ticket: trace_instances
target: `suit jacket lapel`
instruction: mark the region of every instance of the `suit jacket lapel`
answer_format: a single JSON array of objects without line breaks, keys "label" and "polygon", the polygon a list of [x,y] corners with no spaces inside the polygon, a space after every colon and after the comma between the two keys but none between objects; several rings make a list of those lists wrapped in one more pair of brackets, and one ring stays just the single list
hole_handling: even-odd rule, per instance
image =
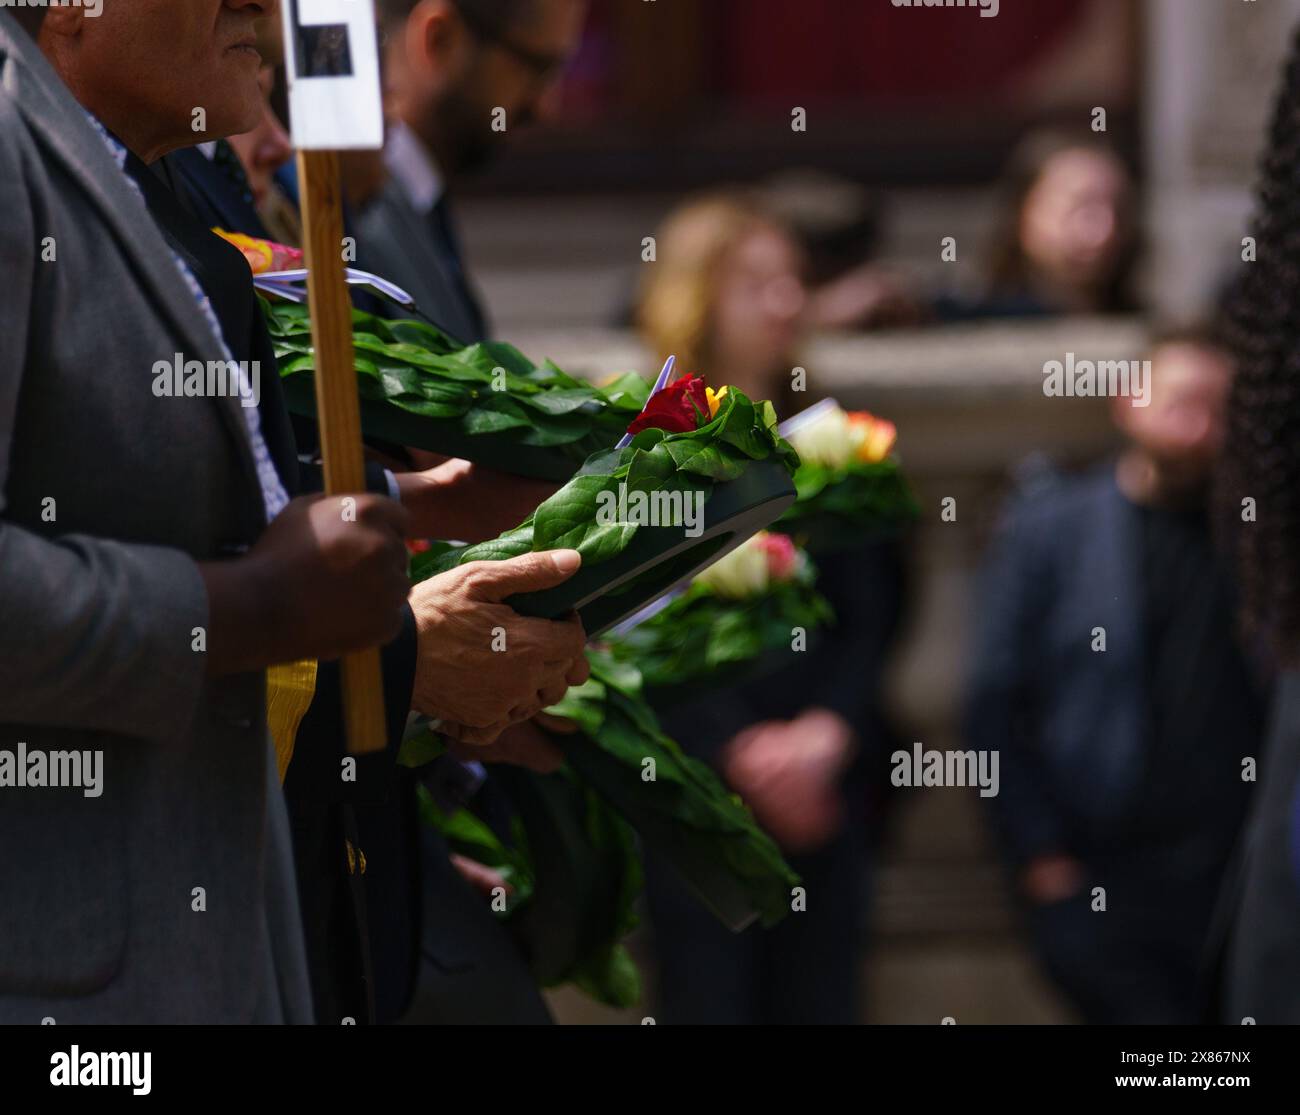
[{"label": "suit jacket lapel", "polygon": [[[222,360],[221,348],[187,287],[180,280],[175,261],[162,236],[82,109],[27,35],[0,12],[0,81],[41,145],[62,164],[113,231],[123,253],[135,262],[138,279],[193,355],[204,362]],[[245,477],[258,494],[257,507],[261,508],[260,486],[239,398],[219,397],[212,399],[233,437]]]},{"label": "suit jacket lapel", "polygon": [[269,235],[252,204],[246,202],[225,170],[210,160],[195,146],[173,152],[162,161],[168,165],[174,191],[186,201],[199,219],[210,221],[225,230],[268,239]]},{"label": "suit jacket lapel", "polygon": [[458,285],[449,271],[447,263],[440,255],[440,246],[432,228],[432,218],[419,214],[410,204],[396,182],[390,182],[385,188],[383,204],[394,219],[385,231],[390,236],[386,250],[395,257],[406,255],[415,266],[419,282],[414,289],[419,309],[443,326],[454,337],[464,344],[472,344],[484,339],[479,333],[472,314],[464,304]]}]

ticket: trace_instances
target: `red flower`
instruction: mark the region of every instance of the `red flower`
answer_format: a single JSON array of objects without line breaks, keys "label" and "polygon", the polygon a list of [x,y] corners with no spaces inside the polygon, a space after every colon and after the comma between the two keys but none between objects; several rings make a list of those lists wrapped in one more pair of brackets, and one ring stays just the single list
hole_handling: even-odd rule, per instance
[{"label": "red flower", "polygon": [[650,428],[658,428],[673,434],[697,430],[701,423],[709,420],[710,409],[706,393],[706,385],[704,379],[693,374],[688,374],[662,390],[649,401],[644,411],[628,428],[628,433],[634,435]]}]

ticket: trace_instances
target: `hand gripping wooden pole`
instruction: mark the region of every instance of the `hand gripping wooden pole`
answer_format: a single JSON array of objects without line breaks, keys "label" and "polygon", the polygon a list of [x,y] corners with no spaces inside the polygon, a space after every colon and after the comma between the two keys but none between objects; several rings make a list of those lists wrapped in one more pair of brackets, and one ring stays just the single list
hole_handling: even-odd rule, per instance
[{"label": "hand gripping wooden pole", "polygon": [[[315,387],[325,489],[328,495],[353,495],[365,492],[366,487],[352,329],[352,308],[344,275],[342,201],[338,154],[333,151],[299,151],[297,158],[312,337],[315,353]],[[348,749],[352,754],[367,754],[385,750],[387,739],[379,650],[371,649],[346,656],[342,662],[342,691]]]}]

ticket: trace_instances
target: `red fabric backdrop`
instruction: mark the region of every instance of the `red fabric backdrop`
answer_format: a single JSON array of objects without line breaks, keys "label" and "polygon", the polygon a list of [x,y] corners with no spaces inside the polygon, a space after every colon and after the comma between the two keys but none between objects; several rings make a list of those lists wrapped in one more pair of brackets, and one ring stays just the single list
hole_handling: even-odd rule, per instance
[{"label": "red fabric backdrop", "polygon": [[997,18],[984,18],[973,8],[896,8],[883,0],[706,0],[707,7],[718,9],[719,57],[725,59],[721,90],[747,101],[788,98],[795,94],[843,100],[861,97],[946,98],[994,93],[1047,50],[1057,45],[1092,0],[1038,0],[1034,3],[1004,2]]},{"label": "red fabric backdrop", "polygon": [[[863,100],[944,101],[959,97],[967,104],[996,95],[1014,78],[1059,43],[1077,22],[1093,0],[1004,0],[997,18],[983,18],[977,8],[895,8],[886,0],[686,0],[699,4],[707,72],[701,93],[733,106],[810,100],[852,102]],[[572,115],[599,117],[611,108],[618,70],[629,51],[672,50],[663,42],[619,42],[610,7],[639,0],[595,0],[583,50],[565,82],[564,103]]]}]

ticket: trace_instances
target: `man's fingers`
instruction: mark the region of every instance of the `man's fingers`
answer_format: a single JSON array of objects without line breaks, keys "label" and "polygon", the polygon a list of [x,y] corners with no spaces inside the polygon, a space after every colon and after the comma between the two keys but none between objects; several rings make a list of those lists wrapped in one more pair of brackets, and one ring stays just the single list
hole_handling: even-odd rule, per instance
[{"label": "man's fingers", "polygon": [[577,724],[570,720],[540,712],[533,719],[533,723],[545,730],[556,734],[567,735],[575,734],[580,730]]},{"label": "man's fingers", "polygon": [[343,497],[356,500],[356,511],[357,519],[377,527],[385,526],[394,531],[399,538],[405,538],[410,519],[409,512],[399,502],[386,497],[370,494]]},{"label": "man's fingers", "polygon": [[463,760],[474,760],[491,764],[507,764],[522,767],[540,774],[550,774],[559,770],[564,764],[564,753],[531,720],[508,728],[493,744],[477,747],[454,742],[448,746],[452,754]]},{"label": "man's fingers", "polygon": [[557,747],[548,741],[539,739],[530,742],[520,750],[517,756],[517,763],[538,774],[552,774],[557,772],[564,766],[564,753]]},{"label": "man's fingers", "polygon": [[498,603],[512,595],[539,591],[555,587],[567,581],[581,566],[581,556],[576,550],[569,549],[526,554],[499,562],[470,563],[461,568],[472,571],[482,599]]},{"label": "man's fingers", "polygon": [[580,620],[575,614],[563,620],[549,620],[527,619],[520,621],[519,633],[527,638],[529,644],[535,649],[537,657],[548,668],[567,671],[568,664],[579,658],[585,658],[586,636]]},{"label": "man's fingers", "polygon": [[442,721],[439,730],[453,739],[467,745],[482,746],[493,743],[510,724],[506,722],[499,722],[487,727],[478,728]]},{"label": "man's fingers", "polygon": [[543,707],[534,700],[515,706],[509,711],[508,722],[512,725],[522,723],[531,719]]},{"label": "man's fingers", "polygon": [[534,722],[530,721],[514,727],[503,735],[497,746],[501,761],[520,766],[539,774],[551,774],[562,768],[564,761],[563,752],[540,730]]},{"label": "man's fingers", "polygon": [[546,686],[540,690],[538,695],[539,709],[544,709],[559,703],[567,693],[568,685],[562,683]]},{"label": "man's fingers", "polygon": [[570,687],[583,685],[589,678],[591,672],[588,658],[584,654],[577,657],[573,662],[564,678]]},{"label": "man's fingers", "polygon": [[410,585],[407,573],[409,565],[410,557],[403,540],[400,536],[394,535],[389,550],[389,559],[392,563],[395,572],[405,584],[406,591],[405,595],[409,595]]}]

